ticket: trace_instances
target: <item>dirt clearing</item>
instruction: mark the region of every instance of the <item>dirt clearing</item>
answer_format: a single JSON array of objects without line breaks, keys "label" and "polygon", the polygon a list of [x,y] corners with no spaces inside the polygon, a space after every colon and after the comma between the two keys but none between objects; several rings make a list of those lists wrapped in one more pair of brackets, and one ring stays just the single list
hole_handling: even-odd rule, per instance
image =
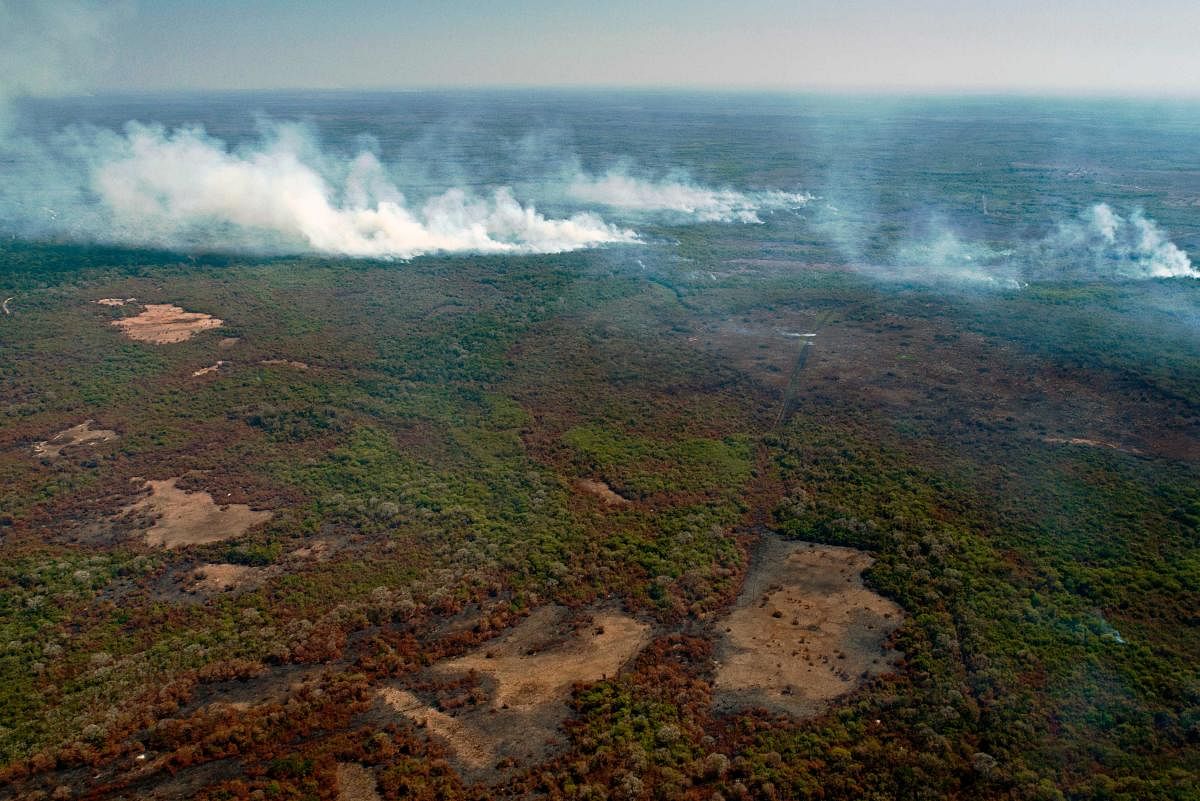
[{"label": "dirt clearing", "polygon": [[160,481],[147,481],[146,486],[152,491],[149,495],[126,508],[125,512],[149,514],[157,519],[145,533],[146,544],[155,547],[175,548],[193,544],[203,544],[225,540],[241,535],[253,526],[266,521],[273,515],[270,511],[255,511],[242,504],[217,505],[208,492],[187,492],[176,488],[177,478]]},{"label": "dirt clearing", "polygon": [[429,677],[443,682],[474,675],[479,679],[477,702],[457,714],[446,714],[411,692],[390,687],[381,691],[381,700],[394,711],[427,728],[430,734],[448,743],[466,773],[489,772],[500,760],[509,759],[525,762],[536,759],[557,737],[559,724],[568,714],[567,702],[573,683],[593,681],[613,675],[649,641],[650,626],[616,609],[596,610],[587,618],[573,620],[564,607],[542,607],[503,636],[466,655],[433,667]]},{"label": "dirt clearing", "polygon": [[36,443],[32,448],[34,455],[41,458],[54,459],[58,458],[64,449],[77,446],[92,446],[116,440],[119,436],[115,431],[102,429],[91,429],[94,420],[89,419],[80,424],[65,430],[56,434],[49,440]]},{"label": "dirt clearing", "polygon": [[134,340],[156,344],[166,344],[184,341],[201,331],[222,326],[223,321],[204,313],[188,312],[180,307],[168,304],[147,304],[140,315],[112,321],[112,325],[122,330],[125,335]]},{"label": "dirt clearing", "polygon": [[855,549],[787,542],[771,536],[762,545],[742,593],[732,612],[718,624],[716,691],[718,708],[759,706],[804,717],[821,712],[829,702],[859,685],[865,678],[891,670],[900,654],[885,647],[886,640],[903,619],[900,607],[863,586],[862,573],[873,561],[869,555]]}]

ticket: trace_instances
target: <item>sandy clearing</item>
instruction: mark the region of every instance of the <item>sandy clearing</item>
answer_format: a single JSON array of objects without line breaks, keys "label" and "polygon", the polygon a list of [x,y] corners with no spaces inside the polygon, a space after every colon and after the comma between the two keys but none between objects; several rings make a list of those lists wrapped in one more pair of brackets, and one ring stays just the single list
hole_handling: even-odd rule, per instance
[{"label": "sandy clearing", "polygon": [[584,492],[598,496],[606,505],[614,506],[617,505],[627,505],[630,501],[614,491],[605,482],[586,479],[580,479],[576,481],[576,487]]},{"label": "sandy clearing", "polygon": [[5,315],[11,315],[12,313],[9,304],[15,299],[15,295],[4,299],[0,307]]},{"label": "sandy clearing", "polygon": [[380,691],[380,697],[393,710],[409,718],[419,726],[426,728],[429,732],[446,741],[451,745],[458,760],[473,769],[480,770],[488,768],[497,761],[497,752],[488,732],[477,726],[466,723],[460,719],[446,714],[430,706],[411,692],[394,688],[385,688]]},{"label": "sandy clearing", "polygon": [[300,370],[305,370],[309,369],[309,365],[303,362],[280,359],[268,359],[260,362],[261,365],[266,366],[286,366]]},{"label": "sandy clearing", "polygon": [[456,715],[446,715],[408,691],[393,689],[381,691],[381,698],[387,705],[448,743],[463,767],[471,771],[490,770],[500,759],[532,759],[557,737],[559,723],[568,715],[567,701],[573,684],[598,680],[615,673],[646,644],[650,635],[650,626],[616,609],[595,610],[586,625],[570,627],[569,611],[562,607],[541,607],[506,634],[461,657],[434,666],[430,674],[448,680],[473,673],[483,679],[482,686],[487,694],[485,702]]},{"label": "sandy clearing", "polygon": [[193,372],[191,377],[197,377],[216,372],[229,363],[223,360],[218,360],[216,363],[208,367],[202,368]]},{"label": "sandy clearing", "polygon": [[188,545],[216,542],[239,536],[253,526],[269,520],[273,512],[251,510],[249,506],[240,504],[216,505],[208,492],[186,492],[176,488],[177,477],[161,481],[147,481],[145,486],[152,490],[148,496],[125,508],[125,512],[147,513],[156,516],[154,524],[144,533],[147,545],[169,549]]},{"label": "sandy clearing", "polygon": [[320,561],[325,561],[331,556],[329,543],[322,540],[316,540],[310,544],[296,549],[289,552],[288,556],[299,559],[307,559],[311,558]]},{"label": "sandy clearing", "polygon": [[337,792],[337,801],[380,801],[375,776],[371,770],[358,763],[338,763],[336,772]]},{"label": "sandy clearing", "polygon": [[102,429],[90,429],[95,420],[89,419],[78,425],[74,426],[56,434],[48,440],[36,443],[32,449],[35,456],[42,458],[56,459],[60,456],[63,450],[70,447],[87,445],[92,446],[115,440],[119,437],[115,431]]},{"label": "sandy clearing", "polygon": [[204,564],[195,569],[185,584],[184,589],[187,593],[216,594],[253,583],[261,571],[249,566],[223,563]]},{"label": "sandy clearing", "polygon": [[821,712],[833,699],[857,687],[865,678],[889,671],[900,654],[885,648],[886,640],[902,620],[902,608],[864,586],[861,573],[874,561],[868,554],[854,549],[788,542],[772,537],[763,544],[742,593],[730,614],[718,623],[716,688],[718,708],[760,706],[805,717]]},{"label": "sandy clearing", "polygon": [[129,303],[135,302],[136,298],[104,298],[94,301],[94,303],[106,306],[116,307],[123,306]]},{"label": "sandy clearing", "polygon": [[175,343],[187,340],[200,331],[222,326],[223,321],[204,313],[188,312],[180,307],[169,304],[147,304],[140,315],[112,321],[112,325],[121,329],[124,334],[134,340],[159,344]]},{"label": "sandy clearing", "polygon": [[1042,441],[1052,444],[1064,444],[1093,447],[1101,447],[1125,453],[1136,454],[1141,453],[1137,449],[1129,448],[1120,445],[1105,441],[1087,438],[1075,437],[1045,437]]}]

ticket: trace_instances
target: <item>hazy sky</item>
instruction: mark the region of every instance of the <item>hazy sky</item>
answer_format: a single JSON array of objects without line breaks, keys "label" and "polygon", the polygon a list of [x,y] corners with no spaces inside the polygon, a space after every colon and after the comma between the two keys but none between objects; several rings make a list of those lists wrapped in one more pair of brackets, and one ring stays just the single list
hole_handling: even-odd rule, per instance
[{"label": "hazy sky", "polygon": [[[1009,90],[1200,94],[1200,0],[740,0],[584,0],[448,0],[421,2],[306,0],[129,0],[98,5],[115,9],[98,60],[76,73],[74,83],[83,89],[268,88],[295,87],[325,88],[511,85],[558,85]],[[83,9],[88,0],[62,0]]]}]

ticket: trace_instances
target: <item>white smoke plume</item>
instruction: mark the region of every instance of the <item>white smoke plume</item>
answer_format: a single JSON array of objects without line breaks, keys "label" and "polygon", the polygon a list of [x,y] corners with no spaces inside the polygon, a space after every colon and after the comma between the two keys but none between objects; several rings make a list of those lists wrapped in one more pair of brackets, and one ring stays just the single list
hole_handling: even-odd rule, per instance
[{"label": "white smoke plume", "polygon": [[112,219],[113,238],[126,243],[248,248],[267,251],[303,250],[360,257],[411,257],[432,253],[554,253],[636,239],[634,232],[609,225],[592,213],[579,213],[563,219],[549,219],[529,204],[521,205],[507,188],[497,188],[484,198],[460,189],[450,189],[412,209],[373,153],[363,150],[347,163],[323,155],[304,128],[292,124],[274,125],[254,147],[235,151],[197,127],[169,132],[160,127],[131,124],[123,137],[101,133],[90,170],[90,187]]},{"label": "white smoke plume", "polygon": [[1038,254],[1048,268],[1065,257],[1074,258],[1077,264],[1090,268],[1095,274],[1126,278],[1172,278],[1181,277],[1200,278],[1200,273],[1193,265],[1188,255],[1170,240],[1154,220],[1147,218],[1141,209],[1135,209],[1125,218],[1104,202],[1091,207],[1077,219],[1060,224],[1055,232],[1039,243]]},{"label": "white smoke plume", "polygon": [[1071,279],[1096,280],[1128,280],[1174,278],[1200,278],[1187,253],[1173,243],[1155,221],[1138,208],[1123,217],[1106,203],[1097,203],[1074,218],[1058,223],[1045,237],[1004,249],[966,239],[939,220],[930,235],[906,242],[896,252],[895,264],[883,270],[886,275],[907,280],[956,282],[1018,289],[1031,281]]},{"label": "white smoke plume", "polygon": [[635,177],[624,170],[613,170],[602,176],[576,175],[567,188],[569,196],[582,202],[633,212],[666,213],[695,222],[734,222],[762,224],[761,213],[802,208],[812,199],[810,195],[777,191],[742,192],[727,188],[717,189],[700,186],[682,176],[674,175],[658,181]]},{"label": "white smoke plume", "polygon": [[802,207],[810,196],[778,191],[743,192],[701,186],[677,175],[665,180],[640,179],[625,171],[590,179],[577,168],[564,167],[554,179],[533,184],[561,210],[549,217],[504,186],[473,190],[453,188],[410,202],[393,177],[394,165],[383,165],[368,144],[353,155],[326,153],[306,125],[262,122],[258,140],[233,147],[196,126],[170,130],[158,125],[128,123],[123,133],[77,125],[45,140],[0,136],[0,220],[6,232],[139,246],[273,253],[312,252],[355,257],[406,258],[435,253],[525,254],[562,252],[638,240],[635,232],[578,207],[632,211],[640,221],[651,217],[677,222],[762,222],[760,213]]}]

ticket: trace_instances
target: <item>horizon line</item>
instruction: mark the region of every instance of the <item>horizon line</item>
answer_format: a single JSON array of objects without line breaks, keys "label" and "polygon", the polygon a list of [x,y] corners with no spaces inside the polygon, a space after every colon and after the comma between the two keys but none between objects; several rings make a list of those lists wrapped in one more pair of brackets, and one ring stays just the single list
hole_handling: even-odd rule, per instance
[{"label": "horizon line", "polygon": [[202,87],[102,87],[57,93],[25,94],[12,98],[19,100],[42,100],[113,96],[150,96],[176,94],[216,94],[297,93],[326,94],[373,93],[379,94],[522,92],[568,93],[693,94],[914,98],[978,98],[1200,101],[1200,88],[1148,90],[1124,88],[1039,87],[910,87],[869,85],[855,86],[804,85],[786,86],[776,85],[618,84],[453,84],[321,86]]}]

